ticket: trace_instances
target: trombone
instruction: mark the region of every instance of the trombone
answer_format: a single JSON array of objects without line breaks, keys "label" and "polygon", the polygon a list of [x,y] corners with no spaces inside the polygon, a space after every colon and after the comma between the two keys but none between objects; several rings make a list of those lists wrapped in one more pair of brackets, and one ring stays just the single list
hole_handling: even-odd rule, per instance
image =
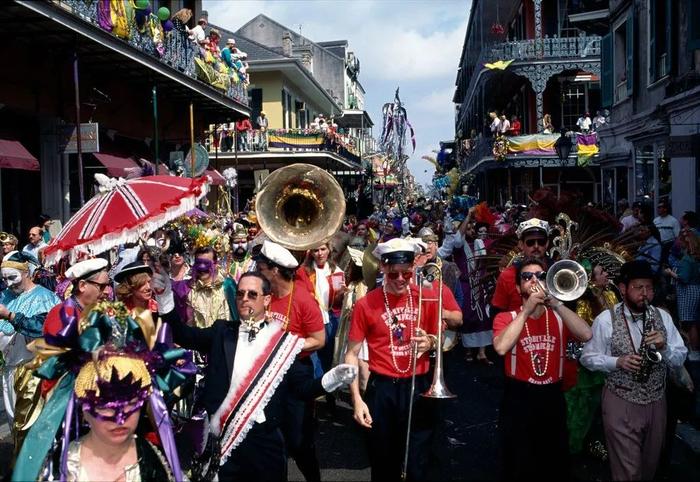
[{"label": "trombone", "polygon": [[[432,283],[435,279],[439,280],[438,288],[437,310],[438,316],[437,341],[434,372],[431,386],[421,396],[428,398],[441,399],[451,399],[457,397],[447,387],[444,380],[443,357],[443,346],[442,297],[443,280],[440,266],[436,263],[426,263],[418,275],[419,296],[418,305],[417,324],[419,329],[423,308],[423,281]],[[418,350],[417,343],[412,343],[412,367],[411,384],[404,456],[401,477],[404,482],[407,478],[407,471],[410,443],[410,436],[414,399]]]}]

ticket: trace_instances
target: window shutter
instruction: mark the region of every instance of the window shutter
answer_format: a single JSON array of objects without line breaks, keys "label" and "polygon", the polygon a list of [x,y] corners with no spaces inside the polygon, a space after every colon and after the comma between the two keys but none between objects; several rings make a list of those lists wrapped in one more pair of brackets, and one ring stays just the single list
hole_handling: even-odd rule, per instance
[{"label": "window shutter", "polygon": [[656,59],[655,36],[656,35],[655,28],[655,16],[656,4],[655,0],[650,0],[649,3],[649,70],[649,83],[653,83],[656,79]]},{"label": "window shutter", "polygon": [[614,82],[613,75],[613,33],[609,33],[601,39],[601,101],[602,107],[610,107],[613,103]]},{"label": "window shutter", "polygon": [[688,0],[686,10],[688,21],[688,50],[692,51],[696,49],[700,49],[700,3],[696,0]]},{"label": "window shutter", "polygon": [[626,23],[626,79],[628,96],[632,94],[634,85],[634,54],[635,50],[634,39],[634,6],[630,10]]}]

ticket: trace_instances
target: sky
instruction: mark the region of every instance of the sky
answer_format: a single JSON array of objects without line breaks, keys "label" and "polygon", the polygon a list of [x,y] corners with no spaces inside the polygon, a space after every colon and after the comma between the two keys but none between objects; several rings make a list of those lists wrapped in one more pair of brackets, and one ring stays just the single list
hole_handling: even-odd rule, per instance
[{"label": "sky", "polygon": [[373,136],[380,137],[382,123],[381,108],[383,104],[393,101],[394,92],[399,86],[401,99],[416,133],[416,150],[408,162],[409,167],[419,184],[429,184],[433,174],[432,164],[420,158],[425,155],[435,156],[439,141],[454,139],[454,106],[452,102],[458,65],[466,30],[471,0],[207,0],[203,0],[203,8],[208,11],[210,22],[234,31],[261,13],[298,32],[300,24],[302,35],[316,42],[346,39],[362,65],[359,78],[366,92],[365,107],[374,123]]}]

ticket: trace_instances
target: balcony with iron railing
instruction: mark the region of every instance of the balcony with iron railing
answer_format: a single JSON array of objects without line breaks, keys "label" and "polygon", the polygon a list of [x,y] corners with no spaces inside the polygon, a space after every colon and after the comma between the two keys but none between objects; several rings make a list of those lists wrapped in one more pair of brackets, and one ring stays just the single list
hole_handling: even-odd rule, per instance
[{"label": "balcony with iron railing", "polygon": [[169,23],[167,32],[155,14],[149,13],[141,24],[137,24],[135,10],[125,8],[121,11],[111,12],[105,9],[110,2],[83,0],[48,0],[53,4],[81,19],[111,34],[117,42],[123,42],[151,56],[155,62],[159,62],[188,77],[199,80],[221,92],[226,96],[245,106],[249,105],[245,76],[239,72],[217,63],[210,58],[205,59],[205,51],[190,38],[183,24],[177,21]]},{"label": "balcony with iron railing", "polygon": [[[468,106],[481,78],[483,71],[480,67],[487,63],[512,60],[514,65],[543,62],[560,62],[600,58],[601,50],[601,37],[596,35],[590,36],[585,34],[574,37],[545,37],[541,39],[510,40],[485,46],[481,51],[476,64],[476,68],[470,78],[463,105]],[[460,119],[466,118],[468,108],[460,110]]]},{"label": "balcony with iron railing", "polygon": [[207,148],[211,154],[217,152],[221,154],[232,153],[241,156],[268,153],[288,153],[292,154],[315,153],[323,153],[334,154],[361,167],[362,155],[371,151],[376,142],[370,136],[362,137],[351,136],[346,134],[307,129],[272,129],[265,131],[255,129],[250,131],[238,132],[236,141],[232,131],[220,131],[217,143],[213,137],[210,133],[207,138]]}]

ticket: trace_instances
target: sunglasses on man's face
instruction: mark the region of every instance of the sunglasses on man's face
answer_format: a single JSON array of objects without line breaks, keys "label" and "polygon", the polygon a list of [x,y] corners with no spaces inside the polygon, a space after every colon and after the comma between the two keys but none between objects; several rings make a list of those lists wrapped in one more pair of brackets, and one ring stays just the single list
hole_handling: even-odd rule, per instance
[{"label": "sunglasses on man's face", "polygon": [[390,272],[385,275],[390,279],[395,280],[399,278],[400,275],[404,280],[410,280],[413,276],[413,272],[411,271],[407,271],[403,272]]},{"label": "sunglasses on man's face", "polygon": [[547,244],[547,240],[543,238],[531,238],[524,241],[524,242],[527,247],[532,247],[536,244],[544,248]]},{"label": "sunglasses on man's face", "polygon": [[520,275],[520,279],[524,281],[528,281],[535,277],[539,280],[543,282],[546,278],[546,274],[548,274],[544,271],[539,271],[541,272],[521,272]]},{"label": "sunglasses on man's face", "polygon": [[236,293],[236,298],[239,299],[243,299],[247,296],[250,300],[254,301],[257,300],[258,296],[261,294],[256,291],[252,290],[237,290]]}]

